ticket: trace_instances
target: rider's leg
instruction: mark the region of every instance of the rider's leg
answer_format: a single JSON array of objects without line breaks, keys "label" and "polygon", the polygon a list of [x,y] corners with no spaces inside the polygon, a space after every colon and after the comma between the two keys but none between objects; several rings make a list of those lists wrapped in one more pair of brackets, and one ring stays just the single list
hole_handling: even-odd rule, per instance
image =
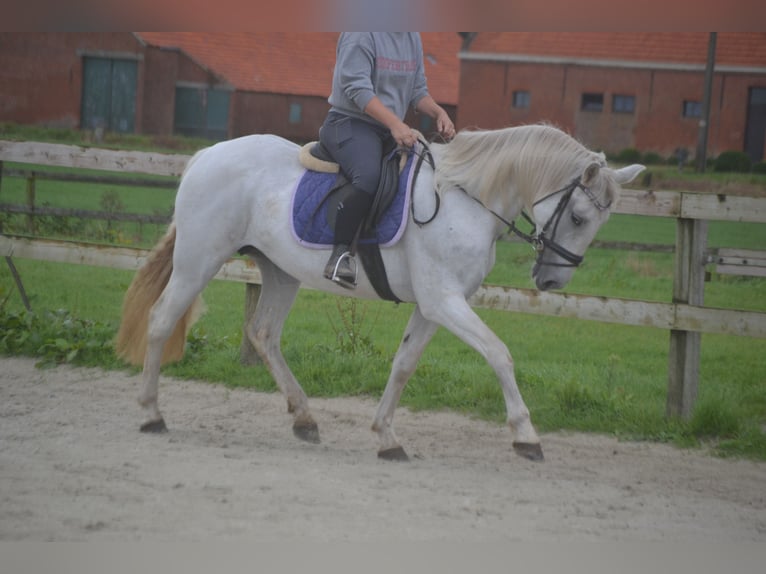
[{"label": "rider's leg", "polygon": [[362,221],[370,209],[379,182],[383,147],[383,142],[389,135],[386,129],[365,121],[331,112],[320,130],[320,141],[336,161],[354,189],[339,205],[335,225],[334,248],[325,268],[324,276],[350,289],[355,286],[355,263],[352,259],[349,248]]},{"label": "rider's leg", "polygon": [[352,288],[356,285],[356,266],[350,251],[350,246],[362,221],[369,211],[373,201],[373,196],[354,187],[351,192],[338,204],[334,230],[334,248],[324,270],[324,276],[336,282],[345,287]]}]

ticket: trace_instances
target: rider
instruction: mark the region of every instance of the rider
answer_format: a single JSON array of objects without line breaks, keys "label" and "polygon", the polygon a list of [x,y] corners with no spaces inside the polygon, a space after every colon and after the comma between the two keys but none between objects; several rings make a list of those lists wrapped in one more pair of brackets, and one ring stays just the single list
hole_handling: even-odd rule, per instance
[{"label": "rider", "polygon": [[381,162],[385,144],[392,139],[399,146],[412,148],[418,136],[403,121],[409,107],[434,118],[437,131],[446,139],[451,139],[455,132],[453,123],[444,109],[435,102],[428,92],[423,64],[423,50],[419,33],[399,32],[341,33],[337,45],[332,91],[328,99],[331,108],[319,134],[320,142],[331,155],[351,184],[353,190],[338,206],[334,230],[334,247],[323,276],[351,289],[355,287],[355,269],[349,249],[359,226],[371,207],[381,173]]}]

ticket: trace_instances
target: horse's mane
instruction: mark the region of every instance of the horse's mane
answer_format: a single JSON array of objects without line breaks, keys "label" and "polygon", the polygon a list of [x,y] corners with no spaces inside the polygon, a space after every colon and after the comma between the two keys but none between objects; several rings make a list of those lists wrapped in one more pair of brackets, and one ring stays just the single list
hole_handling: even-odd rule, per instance
[{"label": "horse's mane", "polygon": [[[523,201],[529,206],[539,197],[556,190],[554,186],[563,185],[582,172],[594,161],[606,166],[603,154],[592,152],[566,133],[548,124],[536,124],[488,131],[484,130],[460,131],[449,144],[433,144],[436,163],[436,182],[439,189],[459,187],[486,205],[494,203],[498,198],[504,201],[512,184],[522,193],[526,194]],[[607,185],[610,195],[615,186]]]}]

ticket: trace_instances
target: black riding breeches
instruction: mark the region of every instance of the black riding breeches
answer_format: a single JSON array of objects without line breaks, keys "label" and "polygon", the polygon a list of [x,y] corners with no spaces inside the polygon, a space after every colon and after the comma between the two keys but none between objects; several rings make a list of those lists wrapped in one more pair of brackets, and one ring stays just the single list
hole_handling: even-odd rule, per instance
[{"label": "black riding breeches", "polygon": [[385,144],[391,140],[390,132],[385,128],[360,119],[334,112],[330,112],[320,130],[319,138],[321,143],[339,165],[342,172],[355,188],[373,196],[377,190],[381,172],[381,161]]}]

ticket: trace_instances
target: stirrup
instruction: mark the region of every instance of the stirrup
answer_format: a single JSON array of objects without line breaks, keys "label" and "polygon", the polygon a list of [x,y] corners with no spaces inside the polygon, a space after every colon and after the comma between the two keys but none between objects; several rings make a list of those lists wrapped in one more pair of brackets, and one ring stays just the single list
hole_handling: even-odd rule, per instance
[{"label": "stirrup", "polygon": [[341,244],[335,246],[329,260],[324,269],[324,277],[348,289],[354,289],[356,285],[357,273],[357,267],[355,259],[352,255],[347,245]]},{"label": "stirrup", "polygon": [[[355,289],[357,282],[357,266],[356,261],[349,251],[346,251],[339,256],[332,273],[330,280],[348,289]],[[346,262],[348,269],[341,269],[342,263]]]}]

